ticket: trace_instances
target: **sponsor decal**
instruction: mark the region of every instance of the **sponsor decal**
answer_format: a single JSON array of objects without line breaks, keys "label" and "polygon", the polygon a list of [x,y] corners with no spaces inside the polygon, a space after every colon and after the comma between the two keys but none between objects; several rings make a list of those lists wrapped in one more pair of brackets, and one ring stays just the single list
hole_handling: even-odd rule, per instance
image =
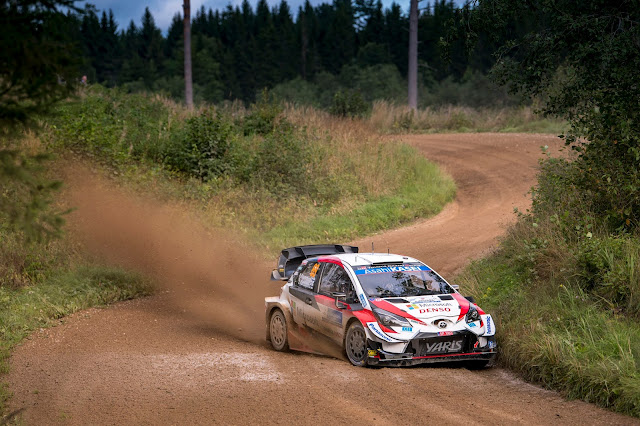
[{"label": "sponsor decal", "polygon": [[323,319],[325,320],[332,323],[338,324],[342,324],[342,312],[333,309],[329,309],[325,318]]},{"label": "sponsor decal", "polygon": [[474,322],[466,324],[471,328],[473,328],[477,327],[477,324]]},{"label": "sponsor decal", "polygon": [[427,353],[444,352],[458,352],[462,350],[462,341],[454,341],[450,342],[445,342],[425,343],[425,349]]},{"label": "sponsor decal", "polygon": [[359,294],[359,299],[363,307],[367,308],[367,302],[366,298],[363,294]]},{"label": "sponsor decal", "polygon": [[368,356],[371,357],[375,357],[377,355],[377,351],[375,350],[369,349],[368,352]]},{"label": "sponsor decal", "polygon": [[313,278],[315,277],[320,266],[320,263],[316,263],[312,268],[312,270],[310,272],[310,277]]},{"label": "sponsor decal", "polygon": [[317,325],[318,323],[318,319],[308,314],[304,313],[304,311],[302,311],[304,320],[307,324]]},{"label": "sponsor decal", "polygon": [[436,297],[424,298],[425,297],[421,297],[413,299],[413,303],[433,303],[442,302],[442,300]]},{"label": "sponsor decal", "polygon": [[455,305],[449,304],[445,304],[444,306],[442,301],[438,302],[416,303],[414,303],[405,305],[409,310],[418,309],[423,309],[435,307],[441,307],[446,306],[450,308],[454,306]]},{"label": "sponsor decal", "polygon": [[486,330],[485,335],[493,335],[494,333],[494,327],[492,319],[490,315],[487,315],[485,319],[486,326]]},{"label": "sponsor decal", "polygon": [[488,343],[488,347],[491,348],[495,348],[497,347],[496,342],[492,341],[489,341]]},{"label": "sponsor decal", "polygon": [[447,307],[436,307],[432,308],[428,308],[420,309],[419,312],[421,314],[430,313],[447,312],[451,312],[451,308]]},{"label": "sponsor decal", "polygon": [[413,328],[411,327],[402,327],[402,331],[405,332],[412,332],[413,330]]},{"label": "sponsor decal", "polygon": [[370,323],[367,323],[368,328],[379,338],[388,342],[392,342],[392,339],[382,332],[377,323],[372,322],[368,322]]},{"label": "sponsor decal", "polygon": [[416,265],[404,265],[402,266],[374,267],[366,267],[355,271],[356,275],[363,275],[385,273],[403,272],[420,271],[428,271],[431,269],[426,266]]},{"label": "sponsor decal", "polygon": [[438,332],[438,336],[449,336],[453,335],[453,332],[451,331],[440,331],[442,332]]}]

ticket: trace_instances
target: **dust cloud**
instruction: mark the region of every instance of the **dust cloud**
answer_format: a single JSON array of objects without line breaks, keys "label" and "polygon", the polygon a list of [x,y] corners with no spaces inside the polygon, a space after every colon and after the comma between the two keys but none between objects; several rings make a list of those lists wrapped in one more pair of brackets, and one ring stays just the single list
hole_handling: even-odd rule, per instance
[{"label": "dust cloud", "polygon": [[261,259],[241,237],[228,231],[208,229],[199,222],[187,207],[140,197],[115,188],[115,184],[88,170],[74,166],[65,173],[67,202],[76,209],[68,217],[69,229],[89,252],[107,264],[114,264],[138,271],[151,277],[160,292],[166,293],[173,308],[202,322],[203,326],[246,341],[264,344],[264,297],[278,295],[280,283],[269,281],[271,266]]}]

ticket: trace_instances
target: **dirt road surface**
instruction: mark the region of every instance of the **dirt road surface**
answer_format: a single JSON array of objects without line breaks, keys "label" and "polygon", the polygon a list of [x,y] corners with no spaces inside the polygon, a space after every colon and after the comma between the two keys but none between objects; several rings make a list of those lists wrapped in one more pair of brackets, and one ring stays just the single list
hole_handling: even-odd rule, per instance
[{"label": "dirt road surface", "polygon": [[[238,261],[248,250],[231,236],[212,235],[190,222],[178,206],[169,207],[112,191],[88,178],[72,178],[70,197],[79,208],[73,218],[85,239],[88,249],[110,261],[154,274],[160,286],[157,296],[117,304],[109,308],[84,311],[65,319],[60,326],[35,333],[14,351],[8,378],[12,392],[11,409],[25,408],[21,415],[26,424],[348,424],[638,424],[635,420],[577,401],[566,401],[559,394],[524,383],[499,367],[483,371],[444,367],[362,369],[353,367],[343,359],[298,353],[276,353],[263,342],[263,296],[277,294],[279,285],[267,280],[271,264]],[[556,137],[512,134],[412,136],[404,138],[452,174],[458,185],[457,199],[438,216],[405,228],[357,241],[366,252],[374,241],[376,250],[403,253],[418,257],[447,275],[455,273],[470,260],[491,251],[507,224],[514,220],[513,207],[527,208],[526,192],[534,182],[541,144],[559,148]]]}]

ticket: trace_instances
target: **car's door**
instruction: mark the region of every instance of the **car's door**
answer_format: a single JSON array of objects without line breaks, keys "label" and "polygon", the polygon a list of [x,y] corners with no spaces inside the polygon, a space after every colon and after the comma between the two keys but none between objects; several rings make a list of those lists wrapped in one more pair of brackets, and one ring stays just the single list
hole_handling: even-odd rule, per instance
[{"label": "car's door", "polygon": [[[343,339],[345,321],[347,320],[350,309],[349,305],[356,303],[356,296],[353,285],[347,273],[341,266],[331,263],[326,263],[323,271],[321,279],[319,283],[316,299],[320,312],[321,319],[318,330],[324,334],[341,343]],[[340,308],[336,304],[336,293],[341,293],[347,296],[340,299]]]},{"label": "car's door", "polygon": [[315,296],[314,287],[322,265],[318,262],[311,261],[304,265],[302,269],[293,283],[289,290],[292,313],[294,320],[297,324],[306,325],[315,328],[319,320],[319,316],[316,312],[318,308]]}]

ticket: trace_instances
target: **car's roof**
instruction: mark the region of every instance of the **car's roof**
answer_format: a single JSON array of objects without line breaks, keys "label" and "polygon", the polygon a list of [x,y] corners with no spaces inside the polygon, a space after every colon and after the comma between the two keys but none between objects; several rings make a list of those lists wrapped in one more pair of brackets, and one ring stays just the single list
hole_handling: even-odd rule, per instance
[{"label": "car's roof", "polygon": [[365,266],[377,263],[406,263],[421,262],[414,258],[397,254],[381,253],[346,253],[342,254],[337,254],[329,256],[320,256],[325,257],[338,259],[342,262],[352,266]]}]

